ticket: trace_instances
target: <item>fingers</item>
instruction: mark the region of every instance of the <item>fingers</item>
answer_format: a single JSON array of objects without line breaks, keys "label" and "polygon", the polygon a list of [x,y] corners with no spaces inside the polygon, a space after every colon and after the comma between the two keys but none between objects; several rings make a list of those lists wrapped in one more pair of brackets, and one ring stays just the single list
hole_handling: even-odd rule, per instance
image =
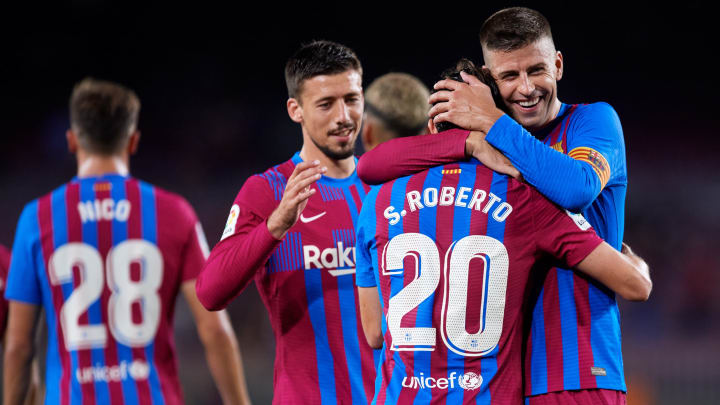
[{"label": "fingers", "polygon": [[480,85],[484,86],[486,85],[475,76],[467,73],[461,70],[460,74],[463,80],[468,84],[472,86],[476,86]]},{"label": "fingers", "polygon": [[429,98],[428,99],[428,103],[430,104],[434,104],[436,103],[449,101],[452,95],[452,91],[442,90],[435,93],[431,94]]},{"label": "fingers", "polygon": [[454,80],[448,79],[444,79],[446,80],[441,80],[435,83],[433,87],[434,89],[439,90],[441,89],[456,90],[462,87],[468,85]]},{"label": "fingers", "polygon": [[430,118],[434,120],[438,114],[447,112],[451,109],[449,103],[445,102],[444,103],[440,103],[436,104],[429,110],[428,114]]},{"label": "fingers", "polygon": [[302,173],[309,169],[315,168],[320,166],[320,160],[314,160],[312,161],[304,161],[296,165],[296,166],[291,175],[288,179],[288,184],[296,177]]}]

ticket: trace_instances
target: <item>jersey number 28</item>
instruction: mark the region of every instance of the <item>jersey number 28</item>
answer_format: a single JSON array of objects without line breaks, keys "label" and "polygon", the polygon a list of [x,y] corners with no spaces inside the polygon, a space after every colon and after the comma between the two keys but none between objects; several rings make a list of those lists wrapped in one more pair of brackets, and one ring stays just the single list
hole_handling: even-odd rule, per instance
[{"label": "jersey number 28", "polygon": [[[108,287],[111,292],[108,303],[107,316],[109,329],[115,339],[126,346],[135,347],[145,346],[154,338],[159,324],[161,304],[157,292],[162,281],[163,267],[162,255],[155,245],[147,241],[139,239],[131,239],[120,243],[109,251],[105,265],[98,250],[89,244],[76,242],[65,244],[55,251],[49,261],[49,272],[51,285],[60,285],[73,282],[73,269],[76,265],[80,270],[80,283],[66,299],[60,312],[60,317],[66,348],[70,350],[105,347],[107,342],[107,332],[104,324],[80,325],[80,317],[101,297],[106,277]],[[142,312],[142,322],[133,323],[132,312],[132,303],[140,301]],[[131,263],[139,263],[141,267],[141,276],[139,281],[133,281],[131,275]]]},{"label": "jersey number 28", "polygon": [[[502,330],[505,305],[509,262],[507,250],[501,242],[491,237],[482,235],[471,235],[454,242],[448,250],[442,264],[436,243],[426,235],[418,233],[405,233],[395,237],[386,244],[383,251],[383,275],[401,275],[405,271],[403,261],[407,256],[414,258],[415,268],[414,279],[401,290],[390,298],[387,313],[387,324],[392,340],[391,349],[399,351],[431,351],[435,349],[436,327],[401,327],[401,321],[406,314],[418,307],[437,290],[440,281],[441,267],[444,274],[442,293],[441,335],[444,343],[451,351],[464,356],[483,356],[492,351],[498,344]],[[481,294],[480,308],[468,308],[468,280],[471,260],[481,260],[483,264],[483,289],[472,294]],[[468,333],[466,329],[466,315],[468,310],[479,311],[481,325],[477,333]]]}]

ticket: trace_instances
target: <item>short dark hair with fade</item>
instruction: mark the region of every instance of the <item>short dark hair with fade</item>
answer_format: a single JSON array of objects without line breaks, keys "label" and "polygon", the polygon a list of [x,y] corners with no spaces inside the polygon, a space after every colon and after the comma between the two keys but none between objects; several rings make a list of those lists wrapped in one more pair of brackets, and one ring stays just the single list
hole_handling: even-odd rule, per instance
[{"label": "short dark hair with fade", "polygon": [[351,70],[355,70],[362,74],[362,66],[354,51],[344,45],[330,41],[322,40],[317,40],[304,45],[290,57],[285,68],[285,77],[289,98],[297,98],[302,90],[302,86],[304,81],[313,77],[321,75],[329,75],[341,73]]},{"label": "short dark hair with fade", "polygon": [[117,83],[90,78],[86,78],[75,85],[70,99],[70,113],[71,127],[76,133],[82,147],[90,152],[106,155],[111,155],[120,151],[125,146],[130,134],[136,129],[140,107],[140,101],[135,92]]},{"label": "short dark hair with fade", "polygon": [[498,50],[507,52],[522,48],[544,37],[549,37],[552,41],[552,35],[549,22],[542,14],[535,10],[523,7],[513,7],[501,10],[495,13],[484,22],[481,28],[479,36],[481,45],[484,49],[491,50]]},{"label": "short dark hair with fade", "polygon": [[[466,58],[462,58],[457,62],[455,67],[445,70],[441,75],[441,79],[448,79],[465,83],[460,73],[461,71],[476,77],[490,88],[492,96],[496,106],[505,112],[507,111],[496,83],[489,71],[479,68],[470,60]],[[444,121],[435,123],[436,130],[440,132],[459,127],[451,122]],[[430,92],[434,93],[444,89],[434,89]]]}]

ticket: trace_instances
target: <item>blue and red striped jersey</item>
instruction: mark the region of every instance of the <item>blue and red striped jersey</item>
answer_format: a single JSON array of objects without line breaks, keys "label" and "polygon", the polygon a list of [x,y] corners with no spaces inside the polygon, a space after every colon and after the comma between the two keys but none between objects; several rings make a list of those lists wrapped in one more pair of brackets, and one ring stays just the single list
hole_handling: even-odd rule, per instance
[{"label": "blue and red striped jersey", "polygon": [[[626,391],[621,348],[620,316],[613,291],[566,268],[555,267],[549,271],[534,305],[525,363],[525,382],[526,396],[556,391],[599,388]],[[545,129],[533,134],[546,145],[575,159],[589,164],[597,178],[599,195],[580,212],[607,243],[619,250],[623,240],[625,198],[627,186],[627,174],[623,134],[617,114],[607,103],[573,105],[563,104],[557,118]],[[503,131],[522,131],[514,121],[504,127],[508,119],[492,130]],[[550,160],[546,159],[546,174],[551,175],[554,171]],[[568,192],[579,184],[567,183]]]},{"label": "blue and red striped jersey", "polygon": [[231,208],[227,224],[221,240],[213,249],[197,284],[198,298],[208,308],[223,308],[253,280],[268,311],[276,343],[273,404],[367,404],[373,394],[376,361],[374,352],[366,342],[360,321],[355,283],[355,226],[367,188],[354,173],[347,178],[337,179],[324,176],[312,185],[317,191],[309,200],[296,223],[279,242],[267,231],[266,220],[282,200],[287,180],[301,159],[298,152],[291,159],[249,178],[241,188]]},{"label": "blue and red striped jersey", "polygon": [[357,286],[378,287],[384,314],[382,324],[384,343],[379,365],[373,404],[519,404],[523,398],[522,354],[524,310],[532,273],[548,266],[548,260],[559,261],[569,266],[577,264],[602,242],[580,215],[567,213],[551,203],[529,186],[494,172],[475,161],[440,166],[373,188],[365,199],[357,230]]},{"label": "blue and red striped jersey", "polygon": [[6,293],[7,299],[43,306],[46,314],[48,336],[45,404],[183,404],[173,338],[173,317],[175,302],[181,283],[195,279],[201,269],[207,254],[207,247],[201,227],[191,206],[181,197],[131,177],[109,174],[104,176],[76,178],[46,195],[27,204],[21,215],[16,233]]}]

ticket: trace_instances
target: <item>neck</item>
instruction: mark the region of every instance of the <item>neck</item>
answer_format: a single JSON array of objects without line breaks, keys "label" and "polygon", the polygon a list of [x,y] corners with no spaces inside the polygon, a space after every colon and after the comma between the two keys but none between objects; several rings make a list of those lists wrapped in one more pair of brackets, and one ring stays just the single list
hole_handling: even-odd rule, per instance
[{"label": "neck", "polygon": [[128,175],[129,171],[127,159],[122,156],[115,155],[109,156],[86,154],[78,152],[78,169],[77,173],[78,177],[86,177],[97,176],[105,174],[113,174]]},{"label": "neck", "polygon": [[355,171],[355,160],[353,156],[343,159],[332,159],[327,156],[312,143],[312,140],[308,140],[304,143],[299,156],[305,161],[309,161],[316,160],[320,161],[320,165],[328,168],[325,176],[339,179],[348,177]]}]

